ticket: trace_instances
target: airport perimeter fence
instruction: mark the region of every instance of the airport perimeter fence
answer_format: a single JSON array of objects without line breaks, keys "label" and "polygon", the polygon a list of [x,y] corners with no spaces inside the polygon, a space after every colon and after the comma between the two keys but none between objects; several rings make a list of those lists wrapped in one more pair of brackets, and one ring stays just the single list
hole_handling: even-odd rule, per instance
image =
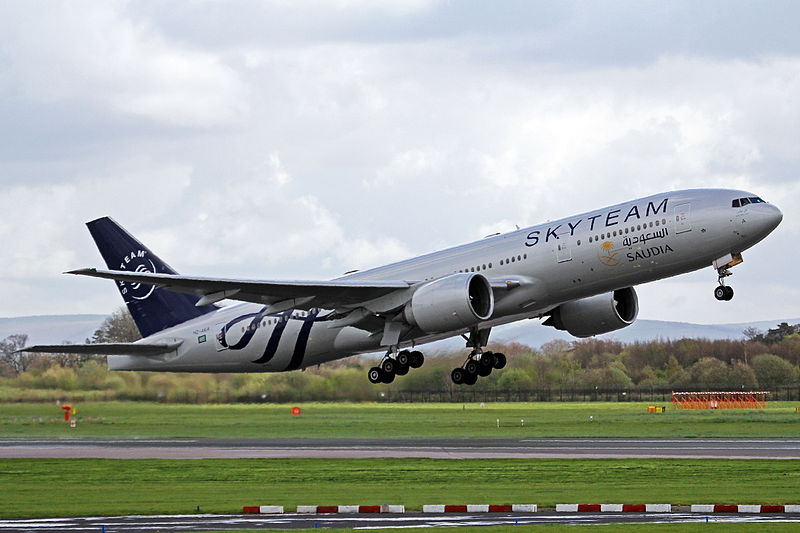
[{"label": "airport perimeter fence", "polygon": [[[726,387],[707,386],[700,388],[638,389],[593,388],[585,389],[571,389],[547,388],[511,391],[507,390],[486,390],[461,387],[445,391],[387,391],[380,400],[385,402],[414,403],[439,402],[606,402],[638,402],[671,403],[673,392],[717,391],[722,392],[734,392],[743,390]],[[800,383],[795,385],[763,390],[770,391],[767,401],[800,401]]]},{"label": "airport perimeter fence", "polygon": [[[510,390],[475,388],[466,386],[453,386],[446,390],[400,390],[393,388],[376,388],[374,395],[353,397],[341,391],[334,396],[301,390],[293,391],[284,390],[279,394],[266,390],[259,394],[245,393],[233,390],[197,391],[187,390],[173,391],[169,394],[140,391],[136,394],[121,394],[114,391],[65,391],[61,390],[39,391],[35,395],[27,394],[14,395],[8,388],[0,397],[0,403],[68,401],[140,401],[175,404],[292,403],[313,401],[320,402],[438,403],[541,402],[648,402],[666,404],[671,403],[673,392],[696,392],[701,391],[736,392],[744,389],[708,385],[699,387],[683,388],[648,389],[586,388],[540,388],[525,390]],[[770,392],[767,401],[800,401],[800,383],[774,388],[758,388]]]}]

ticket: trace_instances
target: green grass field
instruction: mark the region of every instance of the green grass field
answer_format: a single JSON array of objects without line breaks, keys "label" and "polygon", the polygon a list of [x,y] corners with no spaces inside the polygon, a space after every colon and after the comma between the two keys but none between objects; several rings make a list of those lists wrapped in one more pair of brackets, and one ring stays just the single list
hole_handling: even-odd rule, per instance
[{"label": "green grass field", "polygon": [[122,402],[77,403],[79,426],[73,430],[63,423],[61,410],[54,404],[20,403],[0,404],[0,437],[146,438],[187,437],[313,438],[338,437],[380,437],[391,438],[430,437],[497,438],[576,437],[800,437],[800,413],[795,411],[795,403],[773,402],[764,410],[673,410],[670,405],[664,414],[646,413],[647,403],[531,403],[481,404],[298,404],[303,410],[301,416],[291,416],[289,405],[188,405]]},{"label": "green grass field", "polygon": [[534,503],[547,508],[559,503],[664,503],[681,504],[704,503],[800,503],[800,460],[554,460],[310,459],[165,460],[33,459],[1,459],[0,464],[0,517],[15,517],[169,513],[174,514],[193,513],[199,505],[202,512],[237,513],[245,505],[282,505],[291,510],[297,505],[402,504],[411,509],[420,509],[423,504],[468,503]]}]

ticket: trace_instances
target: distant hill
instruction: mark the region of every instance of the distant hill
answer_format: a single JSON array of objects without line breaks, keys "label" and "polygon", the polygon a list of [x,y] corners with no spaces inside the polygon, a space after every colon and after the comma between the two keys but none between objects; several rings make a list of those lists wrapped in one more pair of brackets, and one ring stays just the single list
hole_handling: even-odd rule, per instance
[{"label": "distant hill", "polygon": [[[660,339],[701,338],[714,339],[743,339],[742,331],[749,326],[764,331],[782,322],[793,324],[800,323],[799,318],[727,324],[713,324],[709,325],[651,320],[638,320],[630,327],[597,337],[625,342],[644,341]],[[12,334],[22,333],[29,334],[29,344],[43,344],[68,342],[81,343],[92,336],[107,315],[61,315],[0,318],[0,340]],[[570,335],[550,327],[542,326],[538,320],[527,320],[497,328],[492,332],[492,340],[504,342],[517,342],[529,346],[538,347],[547,342],[557,339],[574,340]],[[464,348],[464,342],[460,337],[442,341],[429,345],[428,350],[448,350]]]},{"label": "distant hill", "polygon": [[29,336],[28,344],[57,344],[65,342],[78,343],[83,343],[87,338],[91,338],[100,325],[108,315],[96,315],[82,314],[80,315],[58,315],[0,318],[0,340],[12,334],[25,334]]}]

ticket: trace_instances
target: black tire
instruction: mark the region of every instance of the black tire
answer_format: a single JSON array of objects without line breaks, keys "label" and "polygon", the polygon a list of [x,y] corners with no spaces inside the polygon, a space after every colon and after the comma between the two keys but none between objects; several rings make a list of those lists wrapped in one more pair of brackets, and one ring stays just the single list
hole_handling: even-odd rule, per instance
[{"label": "black tire", "polygon": [[493,352],[486,352],[481,355],[479,362],[480,366],[491,368],[495,367],[494,366],[494,356]]},{"label": "black tire", "polygon": [[386,358],[381,364],[381,368],[385,373],[394,375],[396,370],[397,364],[395,360],[391,358]]},{"label": "black tire", "polygon": [[422,352],[418,351],[412,351],[410,354],[410,366],[413,368],[418,368],[422,366],[424,362],[424,356]]},{"label": "black tire", "polygon": [[724,287],[725,291],[725,295],[724,299],[725,301],[729,301],[733,299],[734,293],[734,292],[733,288],[729,286]]},{"label": "black tire", "polygon": [[727,291],[725,286],[719,286],[714,289],[714,294],[715,298],[719,301],[724,301],[726,298]]},{"label": "black tire", "polygon": [[495,360],[494,363],[494,368],[499,370],[500,369],[504,368],[506,366],[507,360],[505,355],[501,353],[494,353],[493,355]]},{"label": "black tire", "polygon": [[368,380],[374,384],[378,384],[383,382],[383,372],[381,368],[377,367],[371,367],[368,372]]},{"label": "black tire", "polygon": [[410,366],[410,352],[406,350],[402,350],[397,354],[396,358],[395,358],[399,366]]},{"label": "black tire", "polygon": [[478,378],[478,374],[467,374],[467,380],[464,382],[468,385],[473,385],[477,382]]},{"label": "black tire", "polygon": [[395,374],[393,373],[388,373],[384,371],[382,371],[382,382],[386,384],[389,384],[393,382],[395,378]]},{"label": "black tire", "polygon": [[451,379],[455,385],[460,385],[464,383],[468,374],[464,369],[460,368],[455,368],[451,373]]},{"label": "black tire", "polygon": [[410,367],[407,365],[403,365],[398,362],[397,362],[395,366],[394,372],[396,375],[403,376],[407,374],[408,374]]},{"label": "black tire", "polygon": [[478,364],[478,370],[477,375],[481,377],[486,377],[490,375],[492,371],[492,367],[490,366],[486,366]]},{"label": "black tire", "polygon": [[463,366],[465,370],[468,374],[473,375],[477,375],[479,366],[477,362],[471,359]]}]

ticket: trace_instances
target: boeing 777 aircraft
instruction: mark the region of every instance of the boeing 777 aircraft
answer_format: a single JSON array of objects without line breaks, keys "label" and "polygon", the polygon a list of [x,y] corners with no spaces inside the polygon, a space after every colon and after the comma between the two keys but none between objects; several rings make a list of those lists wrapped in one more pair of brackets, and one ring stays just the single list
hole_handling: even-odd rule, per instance
[{"label": "boeing 777 aircraft", "polygon": [[[371,383],[388,383],[423,364],[424,355],[415,348],[431,341],[462,335],[469,351],[464,364],[450,373],[455,384],[470,384],[507,364],[504,354],[484,351],[492,327],[524,319],[545,318],[543,323],[582,338],[609,332],[631,325],[639,312],[635,285],[714,266],[718,282],[713,295],[719,300],[731,300],[734,291],[725,282],[730,268],[742,262],[742,252],[765,238],[783,219],[779,209],[751,193],[736,190],[702,189],[668,192],[534,226],[327,281],[273,281],[181,276],[109,217],[101,218],[86,224],[109,270],[79,269],[68,273],[114,280],[144,339],[131,343],[32,346],[24,351],[107,354],[110,369],[191,372],[288,372],[365,352],[386,351],[384,359],[367,373]],[[217,304],[224,299],[244,302],[227,306]]]}]

